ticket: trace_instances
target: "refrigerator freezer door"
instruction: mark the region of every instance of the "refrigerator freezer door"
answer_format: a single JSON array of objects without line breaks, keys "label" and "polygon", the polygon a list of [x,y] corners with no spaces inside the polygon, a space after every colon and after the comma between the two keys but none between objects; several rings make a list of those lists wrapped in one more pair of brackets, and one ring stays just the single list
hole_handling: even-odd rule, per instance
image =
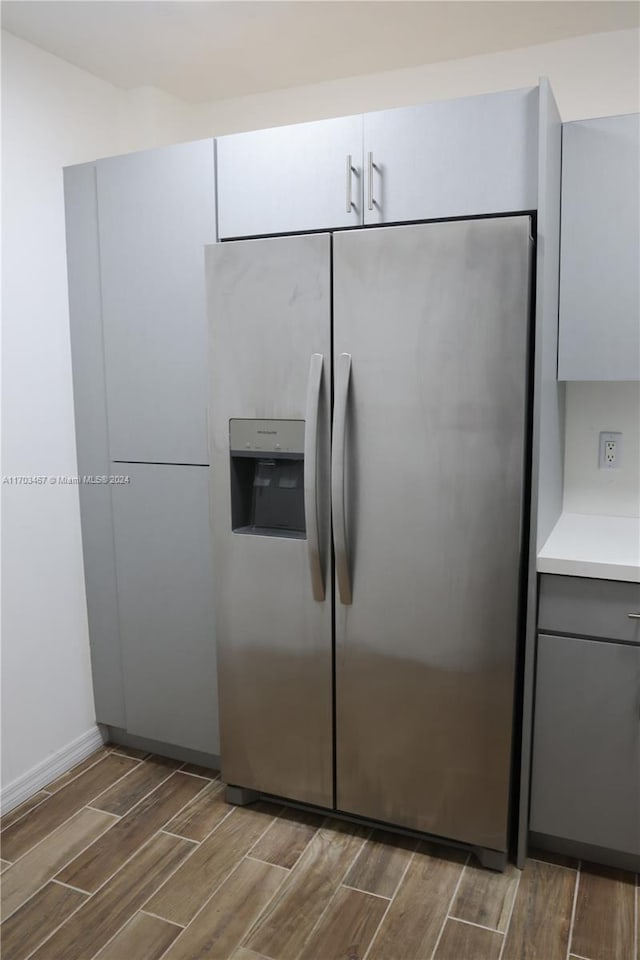
[{"label": "refrigerator freezer door", "polygon": [[[227,783],[323,806],[333,806],[332,679],[329,470],[330,338],[330,236],[318,235],[223,243],[206,249],[210,336],[210,400],[209,427],[214,573],[214,604],[219,677],[222,777]],[[316,421],[316,497],[317,539],[313,545],[322,569],[312,577],[307,540],[303,537],[250,535],[232,532],[229,421],[234,418],[305,421],[309,404],[311,419]],[[322,372],[312,359],[313,354],[322,354]],[[325,583],[324,599],[313,599],[321,593],[318,584]]]},{"label": "refrigerator freezer door", "polygon": [[334,239],[334,354],[352,354],[347,421],[345,481],[346,522],[352,591],[351,606],[336,601],[336,681],[337,805],[338,809],[497,850],[507,849],[514,678],[518,625],[524,466],[526,459],[528,321],[530,310],[530,225],[528,217],[405,226],[337,234]]}]

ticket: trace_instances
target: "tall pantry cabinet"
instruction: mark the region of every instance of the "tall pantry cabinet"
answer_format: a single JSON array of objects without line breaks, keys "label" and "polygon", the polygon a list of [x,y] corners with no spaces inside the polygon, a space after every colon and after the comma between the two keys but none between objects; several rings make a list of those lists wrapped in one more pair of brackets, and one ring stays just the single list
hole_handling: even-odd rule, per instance
[{"label": "tall pantry cabinet", "polygon": [[[215,650],[211,601],[211,561],[208,525],[207,374],[203,247],[216,239],[214,143],[208,140],[103,160],[65,170],[69,291],[79,476],[95,480],[80,484],[85,574],[97,721],[112,727],[111,735],[139,737],[213,756],[218,754]],[[101,477],[114,478],[114,482],[94,482]]]}]

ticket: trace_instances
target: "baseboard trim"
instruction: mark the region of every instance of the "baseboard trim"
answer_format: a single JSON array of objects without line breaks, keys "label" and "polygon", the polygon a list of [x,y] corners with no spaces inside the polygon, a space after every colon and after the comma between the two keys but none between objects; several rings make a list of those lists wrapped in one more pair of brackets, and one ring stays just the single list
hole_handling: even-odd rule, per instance
[{"label": "baseboard trim", "polygon": [[3,813],[8,812],[95,751],[105,742],[99,728],[95,726],[29,770],[24,774],[0,790],[0,806]]}]

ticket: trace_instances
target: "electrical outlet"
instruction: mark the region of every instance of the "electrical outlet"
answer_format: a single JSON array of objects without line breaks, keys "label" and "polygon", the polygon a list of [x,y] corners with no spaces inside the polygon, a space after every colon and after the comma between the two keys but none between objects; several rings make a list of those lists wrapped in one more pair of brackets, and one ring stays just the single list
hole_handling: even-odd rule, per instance
[{"label": "electrical outlet", "polygon": [[619,469],[621,461],[622,432],[600,432],[599,437],[599,469]]}]

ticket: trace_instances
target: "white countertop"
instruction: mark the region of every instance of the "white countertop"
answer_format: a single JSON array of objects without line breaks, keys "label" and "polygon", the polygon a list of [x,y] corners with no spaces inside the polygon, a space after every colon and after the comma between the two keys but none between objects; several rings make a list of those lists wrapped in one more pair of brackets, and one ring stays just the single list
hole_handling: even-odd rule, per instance
[{"label": "white countertop", "polygon": [[640,518],[563,513],[538,554],[537,567],[538,572],[606,579],[640,582]]}]

